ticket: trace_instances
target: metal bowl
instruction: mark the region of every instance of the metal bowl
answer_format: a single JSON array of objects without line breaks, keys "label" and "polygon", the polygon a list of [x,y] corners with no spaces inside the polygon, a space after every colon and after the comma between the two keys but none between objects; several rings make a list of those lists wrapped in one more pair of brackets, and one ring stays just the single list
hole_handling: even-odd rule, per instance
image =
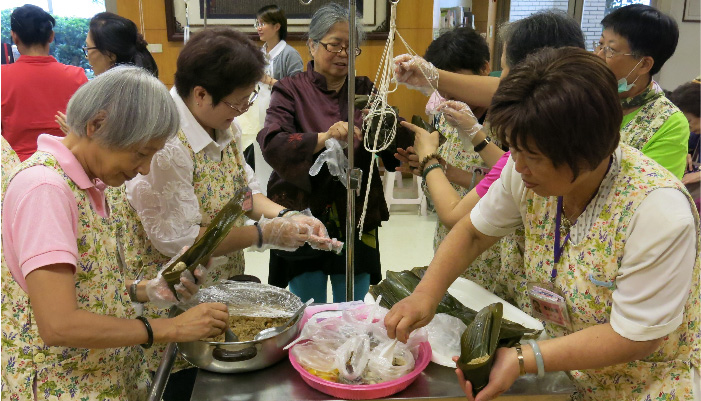
[{"label": "metal bowl", "polygon": [[[245,372],[265,368],[287,357],[288,352],[282,349],[297,337],[301,331],[300,324],[302,316],[299,316],[293,324],[282,332],[272,337],[257,341],[233,342],[198,341],[177,343],[179,352],[187,361],[201,369],[221,373],[230,373]],[[287,290],[265,284],[246,283],[245,286],[256,285],[264,292],[264,297],[269,303],[271,299],[281,301],[284,310],[293,313],[303,304],[298,297]],[[234,292],[242,283],[232,284],[222,283],[223,286],[230,285]],[[202,302],[211,302],[211,299],[203,299]],[[233,293],[232,297],[238,299],[237,294]],[[176,315],[182,312],[178,311]]]}]

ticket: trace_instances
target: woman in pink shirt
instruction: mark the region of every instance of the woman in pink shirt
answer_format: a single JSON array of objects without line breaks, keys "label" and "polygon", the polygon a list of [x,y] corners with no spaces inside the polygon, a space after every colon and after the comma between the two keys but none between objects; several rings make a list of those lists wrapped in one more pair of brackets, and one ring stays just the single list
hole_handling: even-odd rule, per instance
[{"label": "woman in pink shirt", "polygon": [[[65,138],[41,135],[38,140],[38,151],[11,173],[3,192],[2,215],[2,329],[3,337],[2,370],[3,396],[12,399],[30,400],[61,397],[73,399],[145,399],[150,380],[140,346],[147,348],[157,342],[192,341],[221,333],[229,318],[224,304],[202,304],[172,319],[148,319],[137,317],[131,301],[175,300],[160,276],[134,294],[128,294],[128,284],[118,260],[114,231],[104,193],[107,186],[119,186],[139,173],[148,174],[152,157],[179,128],[177,109],[164,85],[145,70],[134,67],[117,67],[99,76],[79,89],[68,104],[68,133]],[[181,295],[190,295],[198,289],[194,284],[181,279],[186,286]]]}]

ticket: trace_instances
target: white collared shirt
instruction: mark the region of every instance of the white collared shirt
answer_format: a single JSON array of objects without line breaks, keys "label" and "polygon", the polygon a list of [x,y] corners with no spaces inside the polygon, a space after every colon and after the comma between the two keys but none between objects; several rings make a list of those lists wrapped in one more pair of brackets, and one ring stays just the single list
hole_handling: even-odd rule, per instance
[{"label": "white collared shirt", "polygon": [[[199,234],[201,219],[200,206],[192,184],[193,180],[194,163],[185,144],[181,142],[177,135],[165,143],[164,148],[157,152],[152,161],[150,173],[145,176],[139,175],[126,183],[127,197],[131,205],[135,209],[150,240],[156,249],[163,254],[171,257],[175,255],[185,246],[192,246]],[[232,124],[232,129],[214,131],[217,140],[213,140],[192,114],[173,87],[170,92],[174,100],[179,113],[181,128],[190,146],[196,154],[202,152],[212,160],[221,161],[222,151],[234,140],[240,145],[241,130],[237,123]],[[260,186],[252,169],[246,163],[244,167],[248,184],[253,194],[260,193]],[[239,160],[244,160],[243,156],[239,153]]]}]

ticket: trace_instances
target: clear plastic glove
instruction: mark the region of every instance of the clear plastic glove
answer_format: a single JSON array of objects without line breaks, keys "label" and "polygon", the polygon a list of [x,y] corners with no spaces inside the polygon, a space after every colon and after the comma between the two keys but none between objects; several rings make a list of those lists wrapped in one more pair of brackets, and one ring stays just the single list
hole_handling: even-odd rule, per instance
[{"label": "clear plastic glove", "polygon": [[311,229],[310,236],[307,242],[313,249],[332,251],[338,254],[342,251],[344,243],[334,238],[329,237],[326,228],[322,222],[312,215],[310,209],[304,209],[306,210],[294,214],[290,213],[286,216],[299,222],[308,225]]},{"label": "clear plastic glove", "polygon": [[394,57],[395,71],[397,82],[405,85],[409,88],[421,91],[426,96],[430,95],[434,90],[438,88],[439,72],[437,68],[431,63],[419,56],[412,56],[407,54]]},{"label": "clear plastic glove", "polygon": [[447,122],[458,130],[461,139],[466,146],[465,141],[469,142],[469,149],[473,146],[471,142],[472,138],[482,129],[482,125],[478,123],[478,121],[471,109],[468,105],[459,101],[449,100],[442,103],[439,107],[439,111],[443,112]]},{"label": "clear plastic glove", "polygon": [[349,169],[349,163],[347,158],[343,151],[344,148],[338,140],[334,138],[330,138],[325,141],[326,150],[320,154],[310,169],[309,174],[312,176],[316,176],[321,169],[324,163],[328,163],[328,168],[331,174],[336,177],[346,186],[348,167]]},{"label": "clear plastic glove", "polygon": [[432,116],[439,113],[439,109],[442,104],[448,100],[442,97],[438,91],[434,91],[429,98],[425,107],[425,112],[428,116]]},{"label": "clear plastic glove", "polygon": [[162,308],[168,308],[183,301],[190,299],[199,289],[199,285],[205,277],[207,269],[200,264],[195,270],[194,275],[186,268],[180,275],[180,283],[174,286],[176,291],[177,295],[172,292],[166,281],[162,276],[162,272],[167,268],[190,247],[185,247],[167,263],[162,268],[154,279],[150,279],[146,284],[146,292],[150,302],[157,307]]},{"label": "clear plastic glove", "polygon": [[251,247],[251,249],[258,251],[263,251],[269,249],[277,249],[291,252],[304,245],[310,238],[314,228],[304,221],[290,217],[276,217],[272,219],[262,217],[258,222],[258,227],[262,233],[262,247]]}]

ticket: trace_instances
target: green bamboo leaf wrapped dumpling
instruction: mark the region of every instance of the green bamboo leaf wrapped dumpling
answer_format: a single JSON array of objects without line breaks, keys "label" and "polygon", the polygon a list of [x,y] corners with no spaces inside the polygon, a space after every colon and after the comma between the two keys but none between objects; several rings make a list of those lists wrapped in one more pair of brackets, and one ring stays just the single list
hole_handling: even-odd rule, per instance
[{"label": "green bamboo leaf wrapped dumpling", "polygon": [[503,313],[503,307],[501,303],[495,303],[485,307],[477,313],[472,323],[468,325],[461,338],[461,354],[456,365],[461,369],[466,380],[471,381],[474,396],[488,384],[490,372],[494,361],[494,356],[498,345]]}]

